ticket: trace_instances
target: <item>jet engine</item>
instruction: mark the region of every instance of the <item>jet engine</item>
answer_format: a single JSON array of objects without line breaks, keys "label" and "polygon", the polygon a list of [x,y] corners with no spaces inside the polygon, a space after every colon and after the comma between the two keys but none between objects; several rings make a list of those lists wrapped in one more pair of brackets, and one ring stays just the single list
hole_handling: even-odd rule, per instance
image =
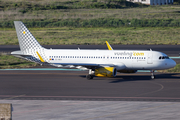
[{"label": "jet engine", "polygon": [[118,70],[118,72],[123,73],[136,73],[138,71],[136,70]]},{"label": "jet engine", "polygon": [[115,69],[117,68],[111,67],[102,67],[104,68],[99,68],[95,69],[95,76],[104,77],[116,77],[117,70]]}]

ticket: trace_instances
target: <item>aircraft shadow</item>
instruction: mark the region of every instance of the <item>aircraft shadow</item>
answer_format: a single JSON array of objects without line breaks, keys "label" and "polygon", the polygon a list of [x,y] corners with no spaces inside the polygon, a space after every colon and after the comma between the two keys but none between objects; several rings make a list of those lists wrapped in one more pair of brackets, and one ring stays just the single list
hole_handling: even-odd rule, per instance
[{"label": "aircraft shadow", "polygon": [[[94,79],[91,80],[110,80],[109,84],[110,83],[117,83],[121,82],[136,81],[148,81],[159,80],[164,79],[162,80],[167,79],[173,80],[178,79],[180,79],[180,73],[161,73],[163,74],[159,73],[161,74],[157,73],[159,74],[155,74],[155,79],[151,79],[151,75],[149,73],[149,77],[148,75],[138,75],[140,76],[136,75],[127,75],[129,74],[125,75],[119,75],[114,78],[111,78],[97,77],[95,75]],[[86,78],[86,77],[87,76],[83,75],[79,77]]]}]

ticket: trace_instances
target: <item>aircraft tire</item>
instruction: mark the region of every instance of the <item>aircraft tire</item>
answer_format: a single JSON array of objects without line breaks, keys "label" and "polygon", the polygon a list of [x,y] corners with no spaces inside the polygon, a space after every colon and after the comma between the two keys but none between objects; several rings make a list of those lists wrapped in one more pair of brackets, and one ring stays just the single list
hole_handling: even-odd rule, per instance
[{"label": "aircraft tire", "polygon": [[93,79],[93,75],[88,75],[85,77],[89,80]]}]

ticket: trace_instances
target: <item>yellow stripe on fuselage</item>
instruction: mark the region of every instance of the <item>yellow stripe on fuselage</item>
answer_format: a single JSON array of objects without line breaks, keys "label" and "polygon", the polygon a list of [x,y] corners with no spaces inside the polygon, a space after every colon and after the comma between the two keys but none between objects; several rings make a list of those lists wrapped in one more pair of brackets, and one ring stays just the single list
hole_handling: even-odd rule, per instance
[{"label": "yellow stripe on fuselage", "polygon": [[36,51],[37,54],[41,61],[41,62],[45,62],[38,52]]}]

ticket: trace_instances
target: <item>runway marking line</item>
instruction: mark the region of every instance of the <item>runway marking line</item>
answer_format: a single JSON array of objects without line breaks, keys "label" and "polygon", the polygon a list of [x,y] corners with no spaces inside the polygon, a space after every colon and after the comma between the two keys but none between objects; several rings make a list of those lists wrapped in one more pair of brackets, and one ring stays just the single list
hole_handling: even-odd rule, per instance
[{"label": "runway marking line", "polygon": [[25,96],[25,93],[24,95],[14,96],[7,98],[1,100],[8,100],[19,97]]},{"label": "runway marking line", "polygon": [[172,99],[176,100],[180,100],[180,98],[175,98],[161,97],[110,97],[96,96],[29,96],[24,94],[24,95],[15,96],[13,95],[0,95],[0,97],[9,97],[9,99],[17,98],[17,97],[32,98],[82,98],[80,99],[85,98],[83,99],[87,98],[90,99],[88,98],[94,99],[92,98],[97,99],[149,99],[153,100],[157,99],[170,100],[174,100]]},{"label": "runway marking line", "polygon": [[150,82],[151,83],[156,84],[161,86],[161,88],[157,90],[145,93],[137,95],[135,96],[140,96],[149,94],[161,91],[164,87],[162,84]]}]

